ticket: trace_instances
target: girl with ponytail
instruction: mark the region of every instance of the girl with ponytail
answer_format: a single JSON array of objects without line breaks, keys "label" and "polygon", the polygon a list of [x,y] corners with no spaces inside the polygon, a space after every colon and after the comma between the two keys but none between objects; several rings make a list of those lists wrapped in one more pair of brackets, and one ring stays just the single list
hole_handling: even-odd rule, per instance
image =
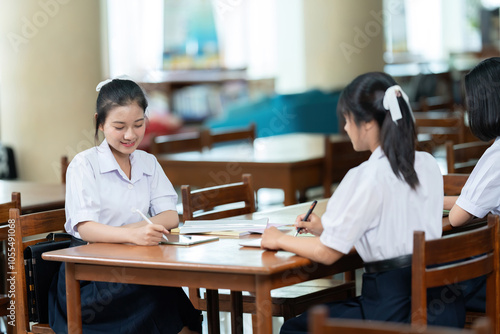
[{"label": "girl with ponytail", "polygon": [[[261,244],[263,248],[274,250],[282,249],[327,265],[335,262],[354,247],[365,263],[361,296],[347,301],[328,303],[331,317],[401,322],[409,322],[411,306],[411,261],[413,233],[416,229],[425,231],[427,239],[441,238],[442,228],[443,179],[438,164],[429,153],[415,151],[416,134],[413,116],[406,94],[396,83],[392,77],[384,73],[372,72],[361,75],[352,81],[343,91],[338,104],[339,115],[345,118],[345,129],[356,151],[372,151],[370,159],[348,172],[328,202],[326,212],[320,217],[312,213],[307,221],[302,221],[305,215],[297,217],[296,226],[316,237],[295,238],[272,227],[264,232]],[[462,299],[458,295],[453,302],[443,302],[438,316],[428,315],[429,323],[450,326],[463,326],[465,315]],[[307,312],[301,315],[286,321],[280,333],[307,333]],[[441,287],[428,298],[440,297]]]}]

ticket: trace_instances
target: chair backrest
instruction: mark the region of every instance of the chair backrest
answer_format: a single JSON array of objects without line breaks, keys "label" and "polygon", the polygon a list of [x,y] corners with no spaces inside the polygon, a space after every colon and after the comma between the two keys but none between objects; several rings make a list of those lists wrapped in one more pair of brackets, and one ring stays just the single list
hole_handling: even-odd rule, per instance
[{"label": "chair backrest", "polygon": [[499,268],[500,264],[498,226],[499,220],[498,215],[488,215],[488,225],[465,232],[448,235],[438,239],[426,241],[424,231],[414,231],[412,267],[412,301],[411,322],[414,327],[421,329],[427,325],[427,289],[430,288],[453,284],[481,276],[486,276],[486,314],[492,323],[495,334],[499,328],[499,319],[498,314],[500,306],[499,285]]},{"label": "chair backrest", "polygon": [[[418,111],[422,111],[443,110],[443,109],[448,110],[454,110],[455,104],[452,98],[447,96],[434,96],[432,97],[421,97],[419,100],[419,107]],[[413,110],[416,111],[418,110]]]},{"label": "chair backrest", "polygon": [[247,141],[252,144],[256,137],[256,127],[254,123],[251,123],[249,127],[245,128],[233,129],[213,129],[209,131],[209,135],[207,139],[206,146],[210,148],[215,144],[224,142],[241,141]]},{"label": "chair backrest", "polygon": [[[189,184],[181,187],[183,211],[183,220],[220,219],[255,212],[255,196],[253,187],[251,174],[242,174],[242,182],[211,187],[191,191]],[[199,308],[200,299],[201,297],[199,289],[195,288],[189,288],[189,297],[195,308]],[[234,207],[230,205],[243,202],[243,206]],[[216,207],[225,205],[229,205],[222,209]]]},{"label": "chair backrest", "polygon": [[453,328],[428,326],[425,330],[414,328],[410,324],[389,322],[361,320],[357,319],[348,319],[328,318],[327,308],[322,305],[313,308],[310,313],[309,329],[309,333],[314,334],[417,334],[421,333],[434,334],[493,334],[491,322],[486,318],[482,318],[473,324],[472,329],[468,330]]},{"label": "chair backrest", "polygon": [[[190,185],[184,185],[181,187],[183,211],[183,220],[219,219],[255,212],[255,197],[251,174],[242,174],[242,182],[215,186],[191,191]],[[235,207],[236,203],[242,203],[242,205]]]},{"label": "chair backrest", "polygon": [[35,244],[41,241],[46,241],[45,237],[48,233],[58,231],[64,230],[65,216],[65,210],[61,209],[36,213],[25,215],[20,215],[19,209],[10,209],[9,218],[11,222],[15,225],[14,241],[15,259],[15,299],[16,327],[17,333],[25,333],[29,332],[29,326],[28,307],[24,261],[24,251],[27,246]]},{"label": "chair backrest", "polygon": [[357,166],[368,159],[371,155],[371,151],[359,152],[355,151],[348,136],[334,137],[327,136],[325,138],[325,153],[324,157],[325,161],[324,164],[325,168],[324,179],[324,197],[331,197],[331,187],[333,183],[340,182],[350,169]]},{"label": "chair backrest", "polygon": [[465,129],[463,111],[429,111],[425,112],[413,112],[418,133],[428,133],[432,134],[434,142],[438,145],[444,144],[447,140],[451,140],[455,143],[460,143],[464,142],[465,136]]},{"label": "chair backrest", "polygon": [[447,196],[457,196],[461,194],[462,189],[466,182],[470,174],[467,174],[456,173],[452,174],[447,174],[443,175],[443,183],[444,195]]},{"label": "chair backrest", "polygon": [[66,173],[69,165],[69,161],[67,156],[62,156],[61,159],[61,180],[64,185],[66,182]]},{"label": "chair backrest", "polygon": [[159,154],[165,154],[178,153],[192,151],[202,151],[204,146],[206,146],[207,139],[208,135],[207,130],[203,130],[199,131],[195,131],[169,135],[157,136],[152,138],[151,147],[151,153],[156,155]]},{"label": "chair backrest", "polygon": [[446,141],[446,155],[447,161],[448,173],[470,173],[473,169],[480,158],[486,150],[487,148],[491,146],[492,142],[477,141],[458,144],[455,144],[451,141]]},{"label": "chair backrest", "polygon": [[0,241],[7,240],[8,238],[8,231],[9,227],[7,223],[9,219],[9,210],[13,208],[21,210],[21,200],[19,192],[13,192],[11,195],[11,200],[12,201],[0,204],[0,224],[3,224],[0,227]]}]

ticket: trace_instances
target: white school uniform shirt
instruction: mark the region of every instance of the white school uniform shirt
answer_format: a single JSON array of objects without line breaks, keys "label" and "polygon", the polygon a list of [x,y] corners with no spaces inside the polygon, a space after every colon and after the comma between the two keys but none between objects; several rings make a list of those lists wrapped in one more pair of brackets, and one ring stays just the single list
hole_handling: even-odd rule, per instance
[{"label": "white school uniform shirt", "polygon": [[500,136],[494,142],[484,153],[475,166],[462,190],[460,195],[456,202],[457,205],[469,213],[477,217],[485,217],[489,212],[500,215]]},{"label": "white school uniform shirt", "polygon": [[117,163],[106,140],[104,140],[98,147],[94,147],[80,153],[72,160],[67,170],[66,197],[66,219],[65,228],[68,233],[80,238],[77,228],[78,223],[86,221],[92,221],[111,226],[121,226],[143,220],[136,209],[153,216],[167,210],[176,210],[177,195],[171,183],[166,176],[155,156],[140,150],[136,150],[130,155],[131,169],[131,180],[126,176]]},{"label": "white school uniform shirt", "polygon": [[443,180],[438,164],[432,156],[425,152],[416,152],[414,165],[419,181],[416,190],[412,190],[404,180],[398,179],[390,167],[390,163],[379,146],[371,155],[369,160],[350,170],[339,185],[328,202],[326,211],[322,217],[322,222],[324,230],[320,237],[320,241],[325,245],[342,253],[347,254],[354,246],[362,259],[366,262],[370,262],[388,259],[413,253],[413,231],[420,230],[425,232],[427,240],[439,238],[442,234]]}]

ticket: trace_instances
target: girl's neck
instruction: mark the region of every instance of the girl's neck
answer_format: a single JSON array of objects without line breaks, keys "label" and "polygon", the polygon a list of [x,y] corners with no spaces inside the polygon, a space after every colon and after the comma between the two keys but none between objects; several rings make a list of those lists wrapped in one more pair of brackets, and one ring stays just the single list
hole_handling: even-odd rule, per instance
[{"label": "girl's neck", "polygon": [[131,170],[130,155],[121,154],[112,150],[113,154],[113,155],[119,166],[124,173],[128,178],[129,179],[131,179]]}]

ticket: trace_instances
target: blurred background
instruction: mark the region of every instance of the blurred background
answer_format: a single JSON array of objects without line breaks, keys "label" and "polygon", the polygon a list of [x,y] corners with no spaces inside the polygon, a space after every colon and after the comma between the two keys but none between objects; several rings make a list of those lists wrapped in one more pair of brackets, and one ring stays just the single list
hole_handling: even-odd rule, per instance
[{"label": "blurred background", "polygon": [[[93,121],[97,83],[108,78],[126,74],[142,84],[150,99],[148,114],[150,121],[149,133],[168,134],[199,127],[218,127],[256,122],[259,137],[294,131],[334,133],[338,130],[338,123],[322,124],[322,112],[334,113],[336,103],[331,103],[345,85],[359,74],[369,71],[385,71],[393,75],[408,93],[416,110],[437,103],[463,105],[462,78],[481,59],[498,55],[500,43],[499,10],[500,1],[486,0],[134,0],[38,0],[18,1],[0,0],[0,143],[14,150],[18,179],[43,182],[60,182],[60,156],[72,156],[96,144]],[[285,125],[275,129],[259,126],[259,119],[281,118]],[[304,118],[317,120],[313,123],[295,128],[286,122]]]}]

